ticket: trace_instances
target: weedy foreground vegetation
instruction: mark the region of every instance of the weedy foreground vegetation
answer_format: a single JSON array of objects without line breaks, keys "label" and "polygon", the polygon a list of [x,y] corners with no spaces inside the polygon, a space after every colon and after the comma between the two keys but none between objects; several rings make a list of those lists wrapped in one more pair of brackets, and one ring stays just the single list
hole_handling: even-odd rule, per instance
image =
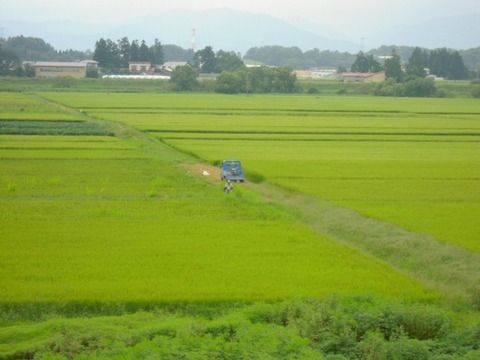
[{"label": "weedy foreground vegetation", "polygon": [[[0,93],[0,357],[13,358],[196,358],[466,359],[480,357],[479,299],[478,234],[480,159],[480,103],[466,99],[407,99],[314,97],[67,93]],[[446,271],[466,281],[440,286],[442,280],[419,276],[406,260],[396,263],[349,240],[304,221],[295,208],[275,198],[266,201],[262,186],[272,184],[322,203],[341,218],[341,208],[358,210],[359,216],[429,236],[430,243],[451,246],[451,256],[464,265],[454,269],[445,257]],[[265,184],[236,187],[230,197],[221,193],[221,183],[207,181],[185,171],[185,165],[197,162],[199,158],[215,163],[224,158],[241,158],[251,179]],[[385,232],[376,243],[379,249],[392,233]],[[455,312],[447,307],[459,296]]]}]

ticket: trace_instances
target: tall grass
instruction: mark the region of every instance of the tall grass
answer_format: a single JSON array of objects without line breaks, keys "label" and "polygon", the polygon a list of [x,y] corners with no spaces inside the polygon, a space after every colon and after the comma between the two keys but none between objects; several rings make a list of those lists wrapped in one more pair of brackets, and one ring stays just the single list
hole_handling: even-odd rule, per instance
[{"label": "tall grass", "polygon": [[478,317],[452,313],[431,305],[384,300],[372,297],[356,298],[342,298],[330,297],[325,299],[312,299],[292,300],[276,303],[239,304],[230,307],[197,305],[185,305],[161,306],[152,311],[119,316],[71,318],[55,318],[36,323],[21,324],[0,328],[0,356],[12,358],[34,357],[41,359],[47,358],[94,359],[109,357],[122,358],[143,358],[150,356],[157,358],[179,358],[214,359],[247,358],[251,359],[282,358],[320,359],[329,358],[354,359],[474,359],[479,356],[480,326]]}]

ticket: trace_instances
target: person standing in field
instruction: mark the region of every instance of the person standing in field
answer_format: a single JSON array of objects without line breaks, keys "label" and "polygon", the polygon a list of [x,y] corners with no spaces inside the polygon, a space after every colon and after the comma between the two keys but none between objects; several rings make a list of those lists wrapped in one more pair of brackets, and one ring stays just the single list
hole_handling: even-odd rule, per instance
[{"label": "person standing in field", "polygon": [[233,190],[233,185],[230,180],[227,180],[227,181],[224,186],[224,192],[228,194]]}]

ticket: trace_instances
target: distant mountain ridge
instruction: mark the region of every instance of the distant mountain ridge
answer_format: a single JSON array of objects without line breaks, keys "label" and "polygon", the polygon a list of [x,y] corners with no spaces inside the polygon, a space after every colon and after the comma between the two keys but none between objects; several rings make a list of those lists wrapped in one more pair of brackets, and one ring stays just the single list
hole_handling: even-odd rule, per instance
[{"label": "distant mountain ridge", "polygon": [[61,49],[93,49],[96,40],[101,37],[108,38],[115,40],[127,35],[131,39],[144,39],[150,42],[157,38],[163,43],[177,44],[185,48],[191,48],[192,29],[196,28],[198,49],[209,44],[216,49],[224,49],[244,53],[251,47],[268,45],[297,46],[304,50],[315,48],[348,51],[358,51],[359,45],[340,39],[333,39],[291,24],[286,21],[264,14],[257,14],[222,8],[213,10],[193,11],[169,11],[141,18],[137,18],[120,26],[84,24],[63,21],[53,22],[30,22],[22,20],[0,19],[0,25],[7,36],[21,35],[39,37]]},{"label": "distant mountain ridge", "polygon": [[383,42],[389,43],[393,43],[430,48],[437,48],[444,47],[456,49],[466,49],[475,48],[480,46],[480,13],[469,14],[440,18],[436,18],[411,26],[406,26],[400,30],[385,35]]},{"label": "distant mountain ridge", "polygon": [[269,45],[296,46],[304,50],[313,48],[350,51],[358,51],[358,45],[345,41],[332,39],[300,28],[280,19],[268,15],[251,13],[227,9],[214,9],[216,10],[193,11],[172,11],[144,18],[139,19],[110,32],[110,36],[114,38],[126,33],[131,37],[145,38],[153,40],[157,36],[162,42],[178,44],[183,47],[191,47],[191,29],[196,29],[197,49],[209,45],[216,49],[224,49],[243,53],[252,47]]},{"label": "distant mountain ridge", "polygon": [[[292,23],[269,15],[252,13],[224,8],[219,9],[192,11],[171,11],[156,13],[147,17],[133,18],[130,22],[114,25],[114,20],[110,19],[108,23],[95,24],[80,20],[76,22],[64,21],[29,21],[22,19],[0,18],[0,26],[6,36],[21,35],[39,37],[44,39],[59,49],[93,49],[96,40],[101,37],[116,40],[124,36],[134,39],[144,39],[150,42],[157,38],[163,43],[177,44],[185,48],[191,48],[191,32],[194,27],[197,32],[197,49],[209,45],[214,47],[244,53],[250,48],[271,45],[277,45],[287,47],[298,47],[304,51],[315,48],[323,50],[358,52],[362,46],[346,40],[339,34],[320,23],[298,22]],[[480,13],[475,13],[429,20],[415,25],[405,25],[399,29],[378,28],[374,33],[366,34],[370,47],[377,47],[381,44],[398,44],[431,48],[445,47],[459,49],[468,49],[480,46]],[[357,37],[357,33],[344,36]]]}]

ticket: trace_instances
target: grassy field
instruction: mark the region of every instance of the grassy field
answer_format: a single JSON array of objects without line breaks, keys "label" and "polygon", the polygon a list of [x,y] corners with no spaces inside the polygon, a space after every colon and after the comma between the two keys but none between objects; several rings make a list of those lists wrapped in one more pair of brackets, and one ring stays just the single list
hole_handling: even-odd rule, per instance
[{"label": "grassy field", "polygon": [[[477,292],[467,308],[459,297],[465,282],[458,281],[457,288],[416,275],[416,271],[346,241],[338,241],[304,219],[286,202],[265,200],[263,191],[286,191],[333,204],[333,215],[341,216],[341,208],[359,211],[362,221],[377,218],[375,226],[392,223],[414,232],[432,234],[431,242],[453,244],[451,258],[462,261],[465,272],[452,272],[451,279],[465,275],[470,285],[480,278],[475,266],[480,245],[477,235],[480,210],[480,102],[466,99],[399,99],[281,96],[228,96],[197,94],[110,94],[57,92],[32,94],[0,93],[0,358],[144,358],[161,354],[164,358],[323,358],[328,355],[352,359],[368,359],[371,353],[396,359],[425,359],[452,354],[471,359],[478,355],[480,329],[474,307],[479,305]],[[193,155],[212,163],[225,158],[241,158],[249,176],[266,184],[237,186],[231,195],[223,195],[221,182],[199,178]],[[431,305],[449,297],[467,312],[459,314]],[[349,217],[336,231],[349,230],[355,219]],[[447,266],[437,272],[449,271],[449,257],[441,257]]]},{"label": "grassy field", "polygon": [[[144,149],[135,140],[101,136],[42,136],[20,135],[22,129],[29,135],[31,121],[16,120],[17,135],[1,135],[0,149],[1,173],[0,178],[2,251],[0,257],[2,272],[0,288],[3,303],[93,301],[144,302],[221,300],[244,300],[277,299],[295,296],[319,296],[331,293],[348,294],[363,294],[370,293],[409,298],[423,298],[432,296],[432,292],[378,261],[318,235],[296,221],[289,213],[270,205],[263,206],[252,192],[239,188],[232,197],[226,198],[217,185],[204,183],[187,175],[183,171],[171,166],[176,157],[174,151],[166,158]],[[39,104],[26,102],[22,104],[29,112]]]},{"label": "grassy field", "polygon": [[14,160],[10,150],[0,149],[2,172],[0,179],[2,252],[0,256],[2,267],[0,289],[3,303],[40,301],[44,302],[94,301],[143,302],[221,300],[245,300],[276,299],[294,296],[324,295],[329,293],[356,294],[370,293],[413,298],[429,296],[429,292],[413,281],[376,261],[314,234],[303,226],[296,224],[290,216],[272,207],[261,207],[252,195],[239,189],[233,198],[225,198],[218,187],[199,183],[159,160],[146,157],[137,150],[134,161],[125,157],[122,149],[106,149],[90,144],[87,149],[57,150],[69,141],[62,137],[59,144],[53,141],[48,143],[56,150],[45,147],[32,150],[19,150]]},{"label": "grassy field", "polygon": [[480,226],[476,219],[480,213],[480,147],[480,103],[475,99],[410,99],[279,96],[253,96],[169,95],[113,94],[97,97],[90,94],[68,94],[44,94],[49,98],[87,111],[94,117],[122,122],[148,132],[169,144],[212,162],[227,158],[241,158],[249,172],[260,175],[271,182],[355,209],[366,215],[397,224],[413,231],[431,234],[440,240],[476,251],[480,250],[478,235]]},{"label": "grassy field", "polygon": [[213,94],[190,94],[186,93],[154,94],[150,93],[138,94],[113,93],[109,94],[64,92],[42,92],[42,96],[72,107],[85,110],[102,109],[131,109],[150,110],[154,109],[179,111],[186,110],[192,110],[196,112],[205,111],[209,114],[213,110],[259,111],[282,112],[319,113],[330,112],[403,113],[440,114],[471,114],[478,115],[480,112],[478,100],[472,99],[403,98],[359,97],[348,98],[337,96],[324,96],[278,95],[236,96]]},{"label": "grassy field", "polygon": [[290,141],[214,140],[188,140],[170,139],[168,143],[212,161],[224,158],[239,158],[243,160],[247,169],[252,172],[263,176],[270,181],[289,188],[317,196],[357,210],[367,215],[398,224],[415,231],[431,233],[440,240],[453,243],[476,251],[480,250],[479,234],[480,224],[475,220],[480,212],[479,160],[480,150],[478,142],[424,142],[420,139],[414,142],[393,141],[368,141],[361,142],[354,140],[322,141]]},{"label": "grassy field", "polygon": [[78,116],[64,111],[53,104],[49,104],[34,96],[19,93],[9,92],[0,92],[0,120],[46,120],[50,121],[55,120],[79,120]]}]

